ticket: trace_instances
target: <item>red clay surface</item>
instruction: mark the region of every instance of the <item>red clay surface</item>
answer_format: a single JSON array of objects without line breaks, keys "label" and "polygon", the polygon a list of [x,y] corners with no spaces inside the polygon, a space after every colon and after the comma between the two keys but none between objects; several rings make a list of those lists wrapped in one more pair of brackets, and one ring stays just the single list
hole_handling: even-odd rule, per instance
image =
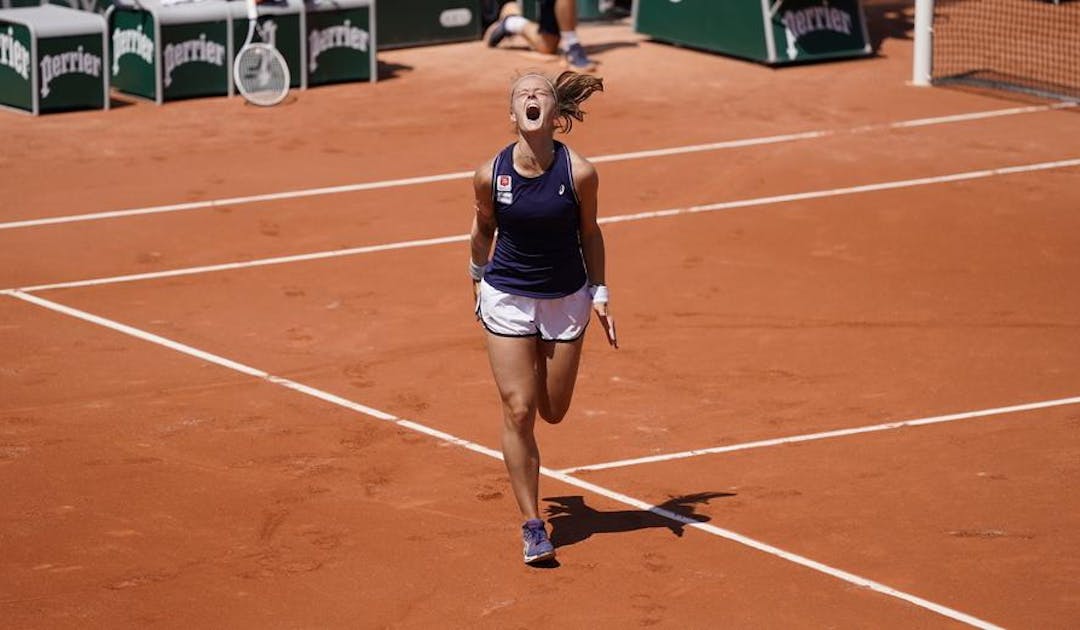
[{"label": "red clay surface", "polygon": [[[0,619],[18,628],[144,627],[493,628],[603,627],[856,628],[965,627],[943,615],[558,481],[542,479],[561,566],[538,570],[520,564],[515,509],[501,461],[117,331],[0,294],[0,550]],[[572,413],[563,426],[539,428],[545,465],[555,469],[1080,395],[1080,167],[607,224],[609,278],[623,348],[610,352],[592,329]],[[1074,490],[1080,483],[1080,407],[1075,405],[575,474],[615,493],[676,511],[1007,628],[1070,626],[1080,615],[1080,518]],[[1048,111],[903,129],[879,127],[892,122],[1021,106],[991,95],[909,87],[911,43],[901,38],[904,17],[878,2],[870,11],[883,42],[876,58],[778,70],[646,41],[623,24],[582,28],[608,86],[567,140],[588,157],[819,130],[829,137],[679,155],[599,162],[603,217],[1076,158],[1080,115]],[[385,81],[314,89],[267,111],[226,98],[40,117],[2,116],[0,223],[468,171],[510,140],[504,98],[510,75],[534,62],[478,43],[381,52]],[[40,296],[493,448],[498,448],[499,408],[463,270],[467,245],[458,241],[303,262],[37,292]],[[467,179],[0,231],[0,289],[466,234],[472,209]]]}]

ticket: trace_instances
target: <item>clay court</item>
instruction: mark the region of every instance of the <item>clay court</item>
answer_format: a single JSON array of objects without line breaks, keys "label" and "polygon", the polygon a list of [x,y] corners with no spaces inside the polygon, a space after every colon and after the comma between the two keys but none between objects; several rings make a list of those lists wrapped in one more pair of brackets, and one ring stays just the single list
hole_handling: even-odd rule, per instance
[{"label": "clay court", "polygon": [[0,625],[12,628],[825,628],[1074,628],[1080,614],[1080,198],[1080,110],[1067,104],[954,89],[911,87],[910,3],[867,2],[874,57],[777,69],[650,41],[624,23],[588,25],[579,30],[607,86],[565,141],[597,164],[618,351],[591,325],[573,407],[563,425],[537,427],[545,467],[540,492],[558,552],[558,567],[530,568],[521,563],[518,514],[499,453],[500,409],[466,275],[472,170],[512,140],[506,100],[516,70],[559,67],[517,51],[474,42],[379,52],[380,81],[298,90],[276,108],[256,108],[235,97],[155,104],[118,97],[112,109],[31,117],[0,111],[0,484]]}]

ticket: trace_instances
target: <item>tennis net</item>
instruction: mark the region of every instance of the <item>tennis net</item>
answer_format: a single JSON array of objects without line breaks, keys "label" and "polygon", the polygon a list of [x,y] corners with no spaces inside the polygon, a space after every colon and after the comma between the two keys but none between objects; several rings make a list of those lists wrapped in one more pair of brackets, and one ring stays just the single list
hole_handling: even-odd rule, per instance
[{"label": "tennis net", "polygon": [[937,0],[933,12],[932,80],[936,83],[958,82],[985,87],[1014,90],[1053,98],[1080,99],[1080,0]]}]

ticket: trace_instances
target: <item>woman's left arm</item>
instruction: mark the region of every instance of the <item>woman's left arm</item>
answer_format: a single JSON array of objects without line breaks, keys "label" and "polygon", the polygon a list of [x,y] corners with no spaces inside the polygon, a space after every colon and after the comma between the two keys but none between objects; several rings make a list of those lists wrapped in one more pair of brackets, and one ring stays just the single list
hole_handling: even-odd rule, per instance
[{"label": "woman's left arm", "polygon": [[598,216],[598,175],[592,163],[572,152],[571,157],[575,187],[580,204],[579,227],[581,246],[590,285],[605,285],[605,249],[603,235],[597,220]]},{"label": "woman's left arm", "polygon": [[613,318],[611,317],[605,273],[605,246],[602,232],[598,222],[598,175],[594,167],[583,158],[571,152],[575,188],[577,192],[580,206],[579,232],[582,251],[593,301],[593,307],[605,331],[609,343],[612,347],[618,348]]}]

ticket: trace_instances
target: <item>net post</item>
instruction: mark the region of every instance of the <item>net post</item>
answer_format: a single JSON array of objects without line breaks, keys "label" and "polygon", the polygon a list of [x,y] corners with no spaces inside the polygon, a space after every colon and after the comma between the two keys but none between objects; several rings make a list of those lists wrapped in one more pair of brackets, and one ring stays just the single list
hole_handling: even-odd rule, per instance
[{"label": "net post", "polygon": [[934,8],[934,0],[916,0],[915,6],[913,70],[912,84],[916,86],[927,86],[931,85],[932,59],[932,28]]}]

